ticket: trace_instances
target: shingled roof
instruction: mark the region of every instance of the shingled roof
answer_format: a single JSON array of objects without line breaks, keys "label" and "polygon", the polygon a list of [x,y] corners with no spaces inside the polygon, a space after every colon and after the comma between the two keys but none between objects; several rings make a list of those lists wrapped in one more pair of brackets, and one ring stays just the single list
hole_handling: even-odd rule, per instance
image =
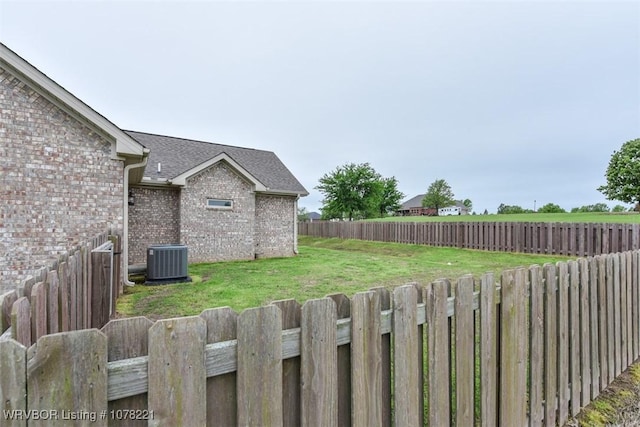
[{"label": "shingled roof", "polygon": [[[267,192],[297,194],[301,196],[309,195],[306,190],[273,152],[180,138],[130,131],[124,131],[130,136],[147,148],[151,150],[147,167],[144,176],[152,179],[146,181],[157,182],[170,181],[220,155],[225,155],[229,157],[263,185]],[[157,172],[157,164],[161,163],[161,171]]]}]

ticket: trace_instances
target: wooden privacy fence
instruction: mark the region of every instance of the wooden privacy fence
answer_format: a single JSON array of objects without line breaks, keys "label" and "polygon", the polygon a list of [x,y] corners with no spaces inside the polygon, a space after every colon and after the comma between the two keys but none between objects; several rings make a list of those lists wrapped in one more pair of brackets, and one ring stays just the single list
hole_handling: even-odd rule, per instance
[{"label": "wooden privacy fence", "polygon": [[120,237],[104,232],[72,251],[62,255],[48,266],[37,270],[34,275],[24,280],[18,288],[0,296],[0,332],[26,345],[30,345],[44,335],[59,332],[101,327],[107,323],[115,309],[116,300],[121,291],[119,278],[120,264]]},{"label": "wooden privacy fence", "polygon": [[102,328],[43,336],[29,349],[12,339],[0,341],[0,401],[4,402],[4,425],[25,426],[16,414],[32,414],[52,418],[66,413],[96,420],[76,425],[139,425],[162,426],[247,425],[265,426],[384,425],[411,426],[421,425],[546,426],[562,425],[595,397],[638,357],[640,340],[639,250],[505,271],[497,284],[491,272],[476,280],[468,274],[453,283],[443,279],[425,286],[411,284],[395,288],[392,293],[381,287],[349,297],[339,294],[305,302],[302,307],[294,300],[278,301],[267,307],[248,309],[239,314],[228,308],[206,309],[201,315],[153,322],[143,317],[113,320]]},{"label": "wooden privacy fence", "polygon": [[299,235],[309,235],[314,237],[353,239],[416,244],[496,251],[550,254],[573,256],[590,256],[640,249],[640,224],[568,223],[495,222],[342,222],[316,221],[299,223],[298,229]]}]

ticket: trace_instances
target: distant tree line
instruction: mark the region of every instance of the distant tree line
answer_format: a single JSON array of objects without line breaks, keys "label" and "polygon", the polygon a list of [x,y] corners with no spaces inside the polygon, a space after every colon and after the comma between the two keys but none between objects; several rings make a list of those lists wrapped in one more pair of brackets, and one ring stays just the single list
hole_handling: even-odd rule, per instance
[{"label": "distant tree line", "polygon": [[[541,213],[566,213],[566,210],[554,203],[548,203],[542,206],[536,211],[529,209],[525,209],[517,205],[507,205],[503,203],[498,207],[497,212],[499,214],[511,214],[532,213],[536,212]],[[633,211],[634,207],[627,208],[622,205],[615,205],[611,210],[606,203],[597,203],[595,204],[572,208],[570,212],[575,213],[602,212],[613,212],[615,213],[620,212]]]}]

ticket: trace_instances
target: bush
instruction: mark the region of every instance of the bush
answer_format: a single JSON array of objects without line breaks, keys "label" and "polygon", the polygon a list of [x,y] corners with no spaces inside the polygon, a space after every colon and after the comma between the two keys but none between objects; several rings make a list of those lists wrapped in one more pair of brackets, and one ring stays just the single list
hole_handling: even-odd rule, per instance
[{"label": "bush", "polygon": [[565,213],[566,211],[558,205],[552,203],[548,203],[538,209],[538,212],[543,213]]}]

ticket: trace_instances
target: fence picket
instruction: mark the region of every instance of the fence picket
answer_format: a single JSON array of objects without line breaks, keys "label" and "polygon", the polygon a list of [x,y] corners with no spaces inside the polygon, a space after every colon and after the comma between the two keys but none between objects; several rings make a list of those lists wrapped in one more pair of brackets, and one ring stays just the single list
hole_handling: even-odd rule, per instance
[{"label": "fence picket", "polygon": [[0,333],[1,333],[8,329],[11,324],[11,310],[13,305],[18,298],[17,292],[15,290],[6,293],[0,296]]},{"label": "fence picket", "polygon": [[581,335],[580,316],[581,309],[579,292],[580,272],[578,261],[572,260],[568,262],[569,274],[569,309],[567,310],[569,315],[569,335],[568,339],[569,343],[569,358],[568,363],[569,373],[569,384],[570,388],[569,397],[570,408],[569,413],[572,416],[576,416],[582,407],[580,395],[581,391],[581,366],[580,339]]},{"label": "fence picket", "polygon": [[607,284],[607,337],[608,341],[607,346],[608,385],[614,380],[617,368],[616,365],[616,344],[618,341],[617,337],[616,322],[616,314],[614,311],[616,304],[615,297],[617,293],[615,289],[616,285],[616,281],[614,277],[614,266],[613,257],[610,255],[605,255],[606,264]]},{"label": "fence picket", "polygon": [[[107,323],[101,330],[107,338],[108,346],[107,358],[109,362],[144,356],[148,355],[148,330],[154,323],[145,317],[135,317],[113,320]],[[131,410],[136,411],[143,411],[148,409],[147,398],[147,392],[141,395],[110,401],[108,404],[109,413],[122,410],[127,411]],[[127,426],[133,427],[137,426],[141,427],[147,425],[147,421],[143,419],[134,419],[126,420]],[[114,417],[109,417],[108,424],[112,426],[122,425],[123,420],[119,420]]]},{"label": "fence picket", "polygon": [[[26,374],[27,366],[26,362],[27,358],[27,348],[11,338],[6,340],[0,340],[0,400],[4,411],[27,411],[27,389]],[[4,415],[2,425],[8,427],[26,427],[27,423],[27,419],[10,419]]]},{"label": "fence picket", "polygon": [[[599,395],[600,387],[600,356],[599,351],[601,344],[599,340],[599,327],[600,323],[599,316],[599,305],[598,272],[598,262],[595,257],[591,257],[587,260],[589,267],[589,318],[590,340],[589,338],[590,348],[591,387],[590,397],[592,401]],[[586,401],[582,403],[586,406]]]},{"label": "fence picket", "polygon": [[[392,401],[391,388],[391,373],[392,369],[391,360],[391,333],[386,333],[381,336],[381,409],[381,426],[391,426],[392,422],[391,401]],[[391,298],[390,293],[385,287],[378,287],[370,289],[378,294],[381,310],[391,310]]]},{"label": "fence picket", "polygon": [[381,375],[381,353],[380,298],[376,292],[362,292],[354,295],[352,303],[352,341],[351,345],[352,363],[351,375],[353,392],[351,398],[353,410],[351,420],[353,426],[377,426],[382,424]]},{"label": "fence picket", "polygon": [[417,318],[417,291],[414,285],[406,285],[395,288],[393,292],[393,330],[394,338],[393,342],[394,368],[394,409],[395,425],[418,425],[420,418],[419,412],[421,396],[421,391],[419,385],[419,380],[421,369],[418,362],[419,358]]},{"label": "fence picket", "polygon": [[579,288],[579,320],[580,328],[579,333],[580,375],[580,381],[581,387],[580,394],[581,398],[580,403],[581,407],[586,406],[590,401],[592,376],[591,365],[591,356],[590,333],[591,323],[589,302],[590,300],[590,277],[589,264],[588,260],[584,258],[578,259],[579,276],[579,280],[578,284]]},{"label": "fence picket", "polygon": [[596,256],[598,267],[598,315],[599,347],[600,385],[598,393],[604,389],[609,383],[609,354],[608,347],[609,343],[608,332],[608,296],[606,279],[607,275],[606,259],[604,255]]},{"label": "fence picket", "polygon": [[475,376],[474,319],[473,301],[474,281],[473,276],[467,275],[458,279],[455,285],[455,355],[456,409],[455,422],[457,426],[474,426],[474,419]]},{"label": "fence picket", "polygon": [[[423,291],[423,298],[425,302],[427,319],[428,355],[427,381],[428,387],[429,426],[450,425],[450,407],[449,354],[450,342],[447,309],[447,305],[449,282],[442,280],[428,285]],[[483,420],[496,414],[493,409],[488,412],[483,411]],[[406,424],[396,423],[396,425],[416,425],[414,424]],[[486,396],[483,391],[483,398]]]},{"label": "fence picket", "polygon": [[64,411],[82,414],[88,417],[93,413],[97,418],[85,418],[84,422],[78,420],[77,425],[107,426],[107,418],[98,415],[107,412],[107,337],[98,330],[81,330],[61,334],[45,335],[39,339],[36,346],[30,348],[27,357],[27,406],[29,410],[42,411],[58,410],[60,414]]},{"label": "fence picket", "polygon": [[522,269],[504,271],[501,278],[500,339],[500,421],[501,425],[518,426],[525,425],[527,412],[526,391],[526,377],[527,343],[528,335],[526,317],[526,310],[515,308],[525,306],[525,292],[526,272]]},{"label": "fence picket", "polygon": [[53,270],[48,273],[47,278],[48,291],[47,298],[47,303],[48,323],[47,327],[48,333],[55,333],[59,332],[59,284],[57,270]]},{"label": "fence picket", "polygon": [[[557,348],[558,354],[557,365],[558,409],[557,420],[559,425],[564,425],[568,419],[569,399],[569,335],[569,316],[568,309],[555,309],[558,310],[557,319],[558,331]],[[558,288],[557,294],[558,307],[569,307],[569,288],[568,265],[564,262],[558,262],[556,271],[558,276],[557,284]]]},{"label": "fence picket", "polygon": [[27,297],[19,297],[12,306],[11,317],[11,326],[12,338],[27,347],[31,346],[32,341],[31,316],[31,305]]},{"label": "fence picket", "polygon": [[544,328],[545,324],[543,274],[540,266],[534,265],[529,268],[530,319],[530,340],[529,344],[530,352],[530,367],[529,380],[530,384],[529,399],[529,405],[530,427],[541,426],[544,416],[543,384],[544,372]]},{"label": "fence picket", "polygon": [[206,372],[204,358],[204,350],[206,338],[206,323],[202,318],[195,316],[162,320],[157,321],[149,330],[148,359],[149,372],[148,409],[154,413],[154,419],[149,421],[149,426],[202,426],[206,424],[206,399],[201,398],[206,392]]},{"label": "fence picket", "polygon": [[[338,371],[337,375],[338,389],[338,426],[350,425],[351,413],[351,398],[352,394],[351,389],[351,374],[352,370],[351,359],[351,348],[350,344],[338,345],[337,354],[337,367]],[[351,317],[351,300],[344,294],[338,293],[325,296],[331,299],[336,303],[337,319],[346,319]]]},{"label": "fence picket", "polygon": [[275,306],[263,307],[244,310],[238,317],[237,344],[237,381],[238,425],[283,425],[282,382],[282,322],[280,310]]},{"label": "fence picket", "polygon": [[544,357],[545,361],[544,393],[545,407],[545,414],[544,418],[545,426],[550,427],[555,427],[556,423],[556,415],[558,391],[557,386],[557,314],[557,300],[556,296],[557,286],[556,266],[552,264],[546,264],[543,266],[544,276],[545,298],[545,353]]},{"label": "fence picket", "polygon": [[338,390],[337,381],[337,333],[336,329],[337,315],[335,302],[329,298],[324,298],[306,301],[302,306],[301,329],[301,364],[302,380],[301,413],[303,426],[328,425],[337,425],[338,417],[338,407],[335,398]]},{"label": "fence picket", "polygon": [[47,323],[48,319],[47,310],[47,303],[45,283],[43,282],[38,282],[33,287],[31,293],[31,316],[32,338],[34,341],[47,334]]}]

